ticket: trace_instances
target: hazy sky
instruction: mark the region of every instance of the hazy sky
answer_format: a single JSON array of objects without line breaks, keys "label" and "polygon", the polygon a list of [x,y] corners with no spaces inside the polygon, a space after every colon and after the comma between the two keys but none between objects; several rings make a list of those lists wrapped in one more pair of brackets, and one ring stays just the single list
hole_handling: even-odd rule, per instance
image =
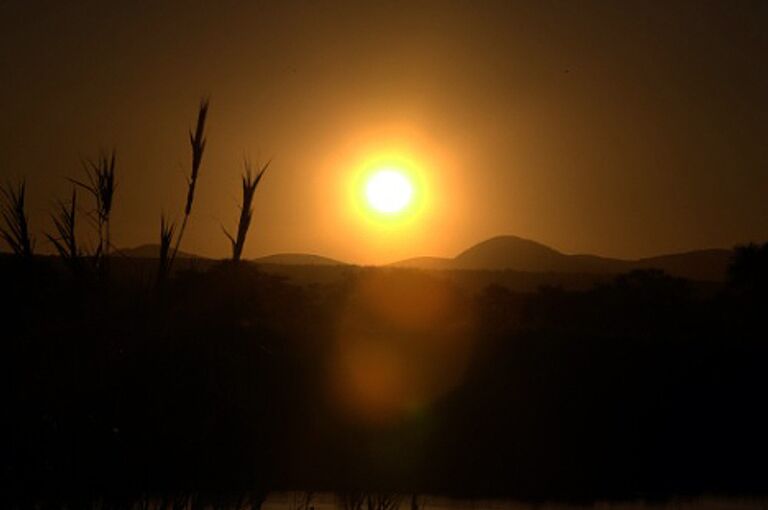
[{"label": "hazy sky", "polygon": [[[257,192],[255,217],[245,255],[249,257],[278,252],[311,252],[359,263],[381,263],[418,255],[450,256],[492,235],[513,234],[537,240],[568,253],[586,252],[627,258],[768,239],[768,2],[759,2],[369,2],[49,2],[0,0],[0,178],[26,177],[39,248],[47,249],[42,235],[53,200],[69,195],[67,176],[81,176],[81,158],[98,156],[100,149],[117,148],[119,182],[112,235],[120,247],[157,242],[160,212],[181,216],[190,157],[187,136],[202,94],[212,97],[208,138],[195,207],[183,249],[223,257],[229,248],[220,226],[235,227],[243,155],[260,162],[272,156],[274,165]],[[384,151],[409,155],[423,176],[431,202],[417,219],[399,229],[374,228],[351,209],[346,188],[364,160]]]}]

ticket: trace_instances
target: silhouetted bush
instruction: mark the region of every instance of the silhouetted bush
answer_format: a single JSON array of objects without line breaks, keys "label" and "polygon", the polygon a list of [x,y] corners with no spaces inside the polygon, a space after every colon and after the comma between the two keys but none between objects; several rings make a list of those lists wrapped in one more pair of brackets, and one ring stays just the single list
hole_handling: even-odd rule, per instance
[{"label": "silhouetted bush", "polygon": [[750,244],[736,247],[729,270],[729,281],[732,286],[741,291],[755,294],[760,293],[765,294],[768,289],[768,243],[761,245],[752,243]]}]

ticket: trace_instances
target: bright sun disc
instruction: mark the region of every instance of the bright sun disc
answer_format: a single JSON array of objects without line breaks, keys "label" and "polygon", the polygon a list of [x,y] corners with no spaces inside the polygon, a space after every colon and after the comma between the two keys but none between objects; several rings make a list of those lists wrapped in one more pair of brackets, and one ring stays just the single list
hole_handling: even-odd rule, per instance
[{"label": "bright sun disc", "polygon": [[373,209],[381,213],[390,214],[398,213],[406,208],[411,201],[413,193],[413,186],[407,177],[402,173],[396,170],[388,169],[376,171],[367,181],[365,188],[365,195],[368,202]]}]

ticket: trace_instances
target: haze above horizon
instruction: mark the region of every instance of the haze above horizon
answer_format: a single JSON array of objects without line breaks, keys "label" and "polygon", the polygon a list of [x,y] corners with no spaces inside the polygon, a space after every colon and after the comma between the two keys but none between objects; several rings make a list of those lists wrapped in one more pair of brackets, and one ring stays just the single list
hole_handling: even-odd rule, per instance
[{"label": "haze above horizon", "polygon": [[[279,3],[217,6],[205,2],[125,3],[82,2],[78,4],[12,1],[0,3],[0,96],[6,99],[0,125],[0,180],[27,177],[32,225],[38,233],[48,229],[53,200],[69,197],[69,178],[82,176],[81,160],[116,147],[118,180],[113,219],[114,243],[120,247],[156,243],[160,212],[181,217],[189,155],[187,135],[201,94],[211,94],[208,144],[200,173],[195,209],[182,249],[210,257],[224,257],[229,245],[220,228],[235,225],[242,157],[274,162],[256,194],[253,223],[244,258],[289,252],[312,253],[361,264],[383,264],[420,255],[452,256],[480,241],[508,231],[569,253],[590,253],[628,259],[763,240],[768,236],[768,115],[763,91],[768,90],[768,3],[579,3],[394,4],[376,5],[340,2],[318,6]],[[414,213],[398,223],[373,222],[356,212],[348,195],[357,175],[373,162],[391,162],[407,168],[423,198]]]}]

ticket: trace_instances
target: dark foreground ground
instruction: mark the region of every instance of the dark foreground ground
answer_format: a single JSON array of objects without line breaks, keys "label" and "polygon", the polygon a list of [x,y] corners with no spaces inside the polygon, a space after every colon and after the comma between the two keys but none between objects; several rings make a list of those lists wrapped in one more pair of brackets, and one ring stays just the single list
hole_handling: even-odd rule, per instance
[{"label": "dark foreground ground", "polygon": [[73,275],[53,259],[22,261],[0,258],[0,358],[2,417],[0,424],[0,497],[20,506],[35,503],[81,508],[96,500],[106,503],[179,500],[203,502],[261,502],[269,491],[307,490],[336,494],[356,509],[354,494],[438,494],[462,498],[513,499],[525,502],[662,501],[708,494],[720,497],[761,498],[768,492],[767,334],[766,263],[755,259],[738,262],[727,284],[702,292],[700,286],[650,270],[626,274],[582,291],[548,287],[528,293],[492,285],[471,291],[438,274],[400,269],[359,269],[325,284],[298,286],[249,265],[217,264],[178,272],[160,287],[113,262],[108,275]]}]

